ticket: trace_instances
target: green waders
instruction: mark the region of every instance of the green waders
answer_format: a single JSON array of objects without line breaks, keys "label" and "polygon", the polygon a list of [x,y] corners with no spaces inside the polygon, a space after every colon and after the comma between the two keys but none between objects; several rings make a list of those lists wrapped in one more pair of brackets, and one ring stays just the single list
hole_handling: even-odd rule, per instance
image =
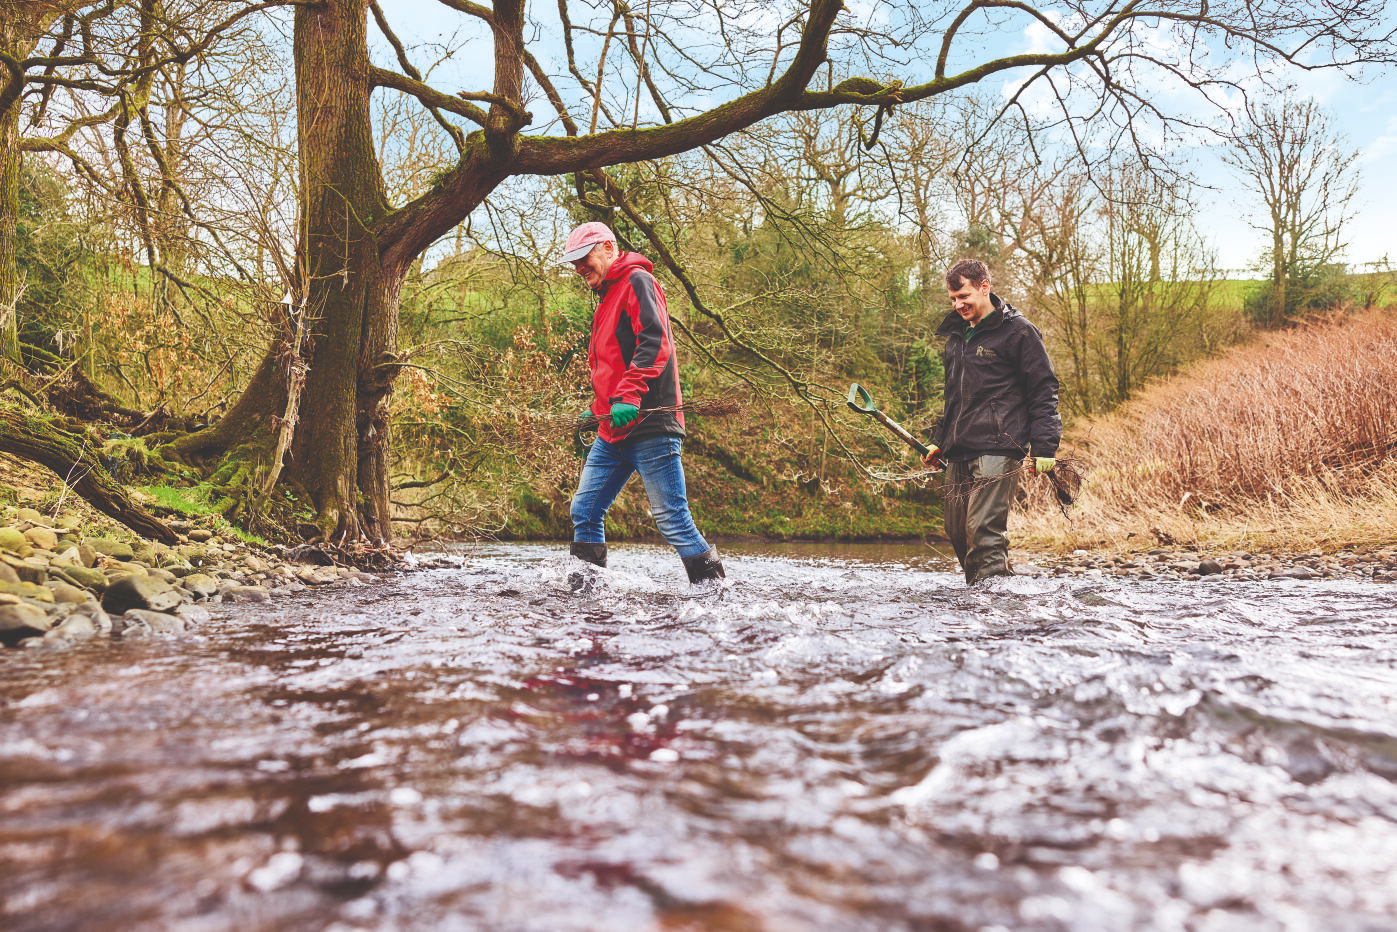
[{"label": "green waders", "polygon": [[969,585],[992,576],[1013,575],[1007,559],[1008,540],[1006,531],[1008,514],[1018,487],[1018,475],[1005,475],[1020,467],[1021,459],[995,455],[983,455],[965,463],[947,462],[944,501],[945,527]]}]

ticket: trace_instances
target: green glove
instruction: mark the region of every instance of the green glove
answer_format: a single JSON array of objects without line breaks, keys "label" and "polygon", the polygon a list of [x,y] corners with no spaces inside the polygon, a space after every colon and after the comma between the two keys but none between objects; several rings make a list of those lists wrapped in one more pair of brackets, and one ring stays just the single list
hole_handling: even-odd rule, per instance
[{"label": "green glove", "polygon": [[1033,462],[1032,471],[1035,474],[1042,474],[1050,472],[1055,467],[1055,458],[1051,457],[1035,457]]},{"label": "green glove", "polygon": [[610,413],[611,420],[614,427],[624,427],[637,419],[639,410],[637,406],[624,403],[611,404]]}]

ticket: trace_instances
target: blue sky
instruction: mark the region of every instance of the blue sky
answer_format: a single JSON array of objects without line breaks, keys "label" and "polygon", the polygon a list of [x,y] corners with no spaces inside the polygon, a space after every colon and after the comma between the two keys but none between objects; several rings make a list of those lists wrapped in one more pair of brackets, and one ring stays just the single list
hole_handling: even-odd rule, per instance
[{"label": "blue sky", "polygon": [[[1314,97],[1328,112],[1351,149],[1359,149],[1362,177],[1354,218],[1346,229],[1349,262],[1372,262],[1387,256],[1397,261],[1397,185],[1390,180],[1397,172],[1397,82],[1391,72],[1349,77],[1334,71],[1297,73],[1277,78],[1294,81],[1301,94]],[[1220,160],[1216,144],[1175,150],[1179,157],[1205,187],[1198,190],[1197,226],[1213,244],[1221,268],[1244,269],[1256,260],[1261,236],[1248,225],[1248,217],[1261,206]],[[466,36],[481,35],[472,22],[433,0],[395,0],[384,5],[393,27],[408,45],[446,43],[457,28]],[[471,43],[438,73],[438,85],[447,90],[488,88],[491,78],[489,54],[473,55],[475,49],[485,50],[487,39]],[[1029,49],[1042,42],[1045,31],[1010,22],[989,40],[1005,54]],[[1175,83],[1161,83],[1155,91],[1165,105],[1203,114],[1197,101]],[[420,66],[430,59],[427,49],[413,55]],[[560,70],[562,53],[556,50],[559,61],[548,70]],[[539,15],[554,17],[551,5]],[[850,2],[857,16],[861,4]],[[908,73],[915,80],[919,71]]]}]

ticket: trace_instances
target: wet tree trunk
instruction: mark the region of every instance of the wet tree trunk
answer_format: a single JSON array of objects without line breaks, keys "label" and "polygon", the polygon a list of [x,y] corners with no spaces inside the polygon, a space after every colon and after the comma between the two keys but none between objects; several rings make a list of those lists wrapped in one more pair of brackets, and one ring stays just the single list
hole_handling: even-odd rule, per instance
[{"label": "wet tree trunk", "polygon": [[325,539],[364,536],[376,540],[390,537],[386,479],[388,431],[387,398],[393,382],[399,283],[385,276],[373,227],[389,210],[372,136],[370,98],[373,89],[366,43],[366,0],[332,0],[314,7],[299,7],[295,16],[294,47],[297,80],[307,305],[312,320],[306,349],[309,365],[288,471],[291,481],[311,497],[317,514],[316,523]]}]

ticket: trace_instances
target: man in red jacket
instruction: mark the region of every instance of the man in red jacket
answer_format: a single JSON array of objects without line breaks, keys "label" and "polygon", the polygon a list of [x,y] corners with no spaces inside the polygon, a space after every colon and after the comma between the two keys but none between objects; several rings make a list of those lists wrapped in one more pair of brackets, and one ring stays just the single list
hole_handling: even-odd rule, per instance
[{"label": "man in red jacket", "polygon": [[[596,566],[606,567],[605,514],[633,473],[641,474],[658,530],[680,555],[691,584],[704,588],[719,587],[725,575],[718,551],[707,543],[695,527],[687,501],[681,451],[685,430],[676,354],[664,292],[652,274],[653,263],[636,253],[619,251],[613,231],[600,222],[580,224],[567,238],[563,257],[601,298],[593,318],[589,350],[589,364],[594,397],[590,411],[600,419],[597,439],[592,445],[570,508],[575,530],[570,554]],[[578,575],[573,588],[584,589],[587,581]]]}]

